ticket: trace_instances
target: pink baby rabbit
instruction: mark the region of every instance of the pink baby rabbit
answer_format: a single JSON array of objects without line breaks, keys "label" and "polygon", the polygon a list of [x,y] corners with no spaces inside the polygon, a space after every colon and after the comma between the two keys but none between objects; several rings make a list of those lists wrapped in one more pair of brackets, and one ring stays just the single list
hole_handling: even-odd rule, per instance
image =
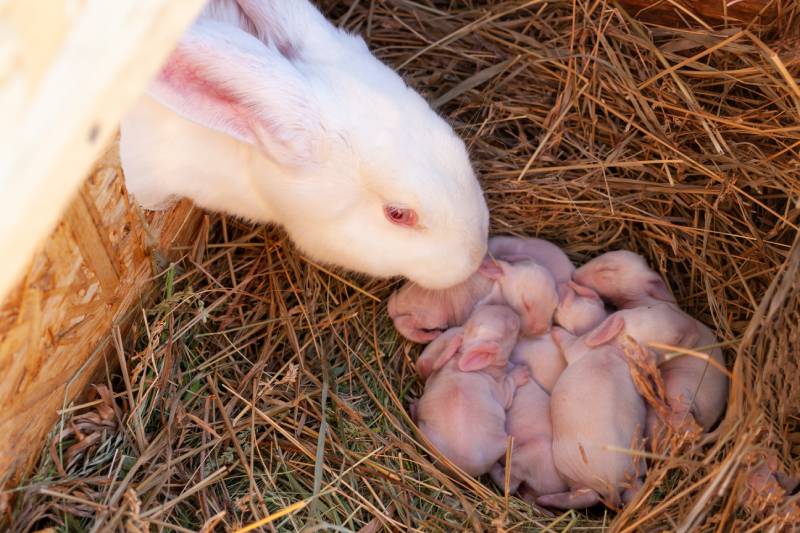
[{"label": "pink baby rabbit", "polygon": [[416,405],[415,419],[421,431],[445,457],[468,474],[476,476],[489,472],[491,468],[505,452],[507,444],[506,421],[506,410],[511,404],[515,389],[528,381],[527,372],[520,367],[511,370],[508,359],[519,330],[519,319],[511,309],[504,306],[484,305],[477,308],[464,327],[462,335],[453,337],[449,342],[440,344],[441,350],[438,357],[431,366],[433,372],[426,383],[424,393]]},{"label": "pink baby rabbit", "polygon": [[618,250],[603,254],[593,259],[576,270],[573,275],[573,280],[579,284],[593,290],[603,298],[619,308],[631,308],[657,301],[674,303],[675,299],[661,277],[648,266],[646,261],[642,256],[626,250]]},{"label": "pink baby rabbit", "polygon": [[546,392],[550,393],[559,377],[567,365],[565,360],[558,346],[552,337],[550,332],[534,337],[522,337],[518,339],[511,356],[511,362],[517,365],[523,365],[527,367],[533,380]]},{"label": "pink baby rabbit", "polygon": [[391,295],[388,305],[388,311],[397,330],[406,338],[415,342],[429,342],[438,336],[445,329],[463,324],[477,304],[481,303],[508,304],[522,317],[522,333],[526,335],[537,335],[549,329],[553,313],[558,303],[558,297],[552,277],[549,271],[534,261],[528,259],[511,263],[486,258],[481,265],[478,271],[464,282],[449,289],[439,290],[427,290],[414,283],[408,283]]},{"label": "pink baby rabbit", "polygon": [[538,497],[537,502],[542,505],[563,508],[583,508],[602,501],[611,507],[617,507],[634,496],[643,465],[630,454],[607,448],[629,449],[641,440],[646,414],[645,404],[634,385],[624,352],[616,338],[623,332],[624,322],[620,317],[612,315],[596,329],[582,337],[575,337],[564,330],[553,332],[564,353],[568,366],[555,385],[551,397],[551,414],[553,426],[553,452],[556,469],[572,490]]},{"label": "pink baby rabbit", "polygon": [[127,188],[145,208],[164,208],[174,198],[187,197],[204,208],[283,226],[300,249],[314,260],[381,277],[401,275],[429,288],[444,288],[460,283],[476,270],[487,250],[488,211],[463,142],[414,90],[372,55],[362,39],[333,27],[308,0],[213,0],[184,36],[155,81],[122,123],[120,149]]},{"label": "pink baby rabbit", "polygon": [[532,259],[542,265],[550,271],[558,285],[565,283],[570,280],[575,267],[564,252],[557,245],[545,240],[533,238],[524,238],[509,236],[494,236],[489,241],[489,251],[495,258],[512,261],[525,257]]},{"label": "pink baby rabbit", "polygon": [[554,431],[554,454],[556,467],[572,490],[567,493],[538,498],[539,504],[563,508],[584,507],[601,500],[608,505],[616,507],[632,498],[639,484],[638,479],[644,466],[624,451],[609,450],[608,446],[624,450],[638,445],[642,439],[647,415],[646,407],[634,384],[624,348],[627,336],[633,341],[645,337],[657,342],[679,346],[694,342],[697,332],[693,321],[670,305],[658,304],[613,313],[599,326],[582,337],[573,337],[564,330],[555,330],[553,336],[560,346],[569,365],[553,388],[551,399],[551,413]]},{"label": "pink baby rabbit", "polygon": [[[659,275],[649,268],[644,258],[628,251],[616,251],[601,255],[577,270],[574,275],[576,281],[592,288],[610,302],[623,309],[665,302],[694,324],[697,332],[693,342],[682,344],[683,348],[698,349],[709,354],[715,363],[724,369],[725,362],[721,350],[717,347],[707,348],[718,343],[715,335],[708,327],[685,314],[678,308],[674,298]],[[673,425],[684,423],[690,425],[695,421],[707,432],[724,412],[728,391],[728,378],[718,367],[697,357],[684,355],[662,362],[659,367],[665,385],[668,401],[673,411],[672,418]],[[651,411],[648,416],[648,435],[653,435],[659,423],[656,413]],[[654,341],[644,336],[638,336],[637,341],[645,343]]]},{"label": "pink baby rabbit", "polygon": [[413,282],[408,282],[390,296],[388,303],[388,313],[393,320],[395,328],[406,338],[414,342],[427,343],[438,337],[446,329],[464,324],[475,306],[489,295],[494,285],[494,281],[479,273],[475,273],[465,281],[449,289],[437,290],[426,289]]},{"label": "pink baby rabbit", "polygon": [[553,321],[574,335],[582,335],[601,323],[607,315],[603,301],[596,292],[573,281],[569,281],[559,287],[559,302]]},{"label": "pink baby rabbit", "polygon": [[521,323],[520,333],[525,336],[541,335],[550,329],[553,316],[559,301],[554,278],[549,269],[532,259],[523,259],[511,263],[499,260],[482,262],[480,272],[486,276],[497,281],[492,293],[486,300],[492,303],[505,303],[511,307],[520,315]]},{"label": "pink baby rabbit", "polygon": [[[534,497],[563,492],[569,489],[555,468],[552,448],[553,440],[550,413],[550,396],[534,381],[530,381],[517,389],[511,406],[507,413],[506,429],[513,438],[509,492],[514,493],[523,482]],[[499,463],[491,470],[492,478],[499,487],[505,487],[505,470]]]}]

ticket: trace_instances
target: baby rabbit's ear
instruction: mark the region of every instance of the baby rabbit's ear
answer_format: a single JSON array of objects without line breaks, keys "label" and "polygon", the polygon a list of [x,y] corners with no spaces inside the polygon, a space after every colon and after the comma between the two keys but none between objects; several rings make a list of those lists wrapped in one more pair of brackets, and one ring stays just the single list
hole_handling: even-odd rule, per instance
[{"label": "baby rabbit's ear", "polygon": [[597,300],[601,300],[601,299],[597,292],[590,288],[579,284],[573,281],[569,281],[567,284],[574,292],[576,294],[582,297]]},{"label": "baby rabbit's ear", "polygon": [[463,334],[459,333],[449,340],[442,350],[440,354],[433,363],[432,371],[437,371],[443,367],[458,351],[461,347],[463,340]]},{"label": "baby rabbit's ear", "polygon": [[625,323],[624,319],[619,314],[613,314],[588,334],[585,340],[585,344],[590,347],[596,347],[608,343],[619,335],[623,330]]},{"label": "baby rabbit's ear", "polygon": [[501,348],[497,342],[489,341],[485,341],[470,347],[469,351],[465,351],[462,355],[458,363],[459,370],[466,372],[478,371],[488,367],[492,364],[499,353]]},{"label": "baby rabbit's ear", "polygon": [[485,277],[494,281],[498,280],[504,276],[507,264],[506,262],[486,256],[479,267],[478,272]]},{"label": "baby rabbit's ear", "polygon": [[281,54],[275,46],[268,45],[236,26],[201,17],[184,36],[147,92],[162,104],[187,119],[250,144],[258,145],[266,155],[281,165],[297,166],[312,162],[320,146],[322,130],[320,115],[310,97],[306,82],[289,59]]}]

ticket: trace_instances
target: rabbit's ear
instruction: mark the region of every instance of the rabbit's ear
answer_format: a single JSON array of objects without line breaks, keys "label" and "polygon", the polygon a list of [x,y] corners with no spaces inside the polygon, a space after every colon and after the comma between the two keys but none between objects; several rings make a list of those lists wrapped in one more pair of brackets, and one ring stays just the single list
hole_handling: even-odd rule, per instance
[{"label": "rabbit's ear", "polygon": [[229,135],[241,141],[259,146],[266,155],[280,165],[299,166],[312,162],[318,154],[322,136],[319,111],[315,107],[303,78],[290,61],[277,50],[237,27],[201,17],[186,33],[149,89],[149,94],[159,102],[183,117],[206,127]]},{"label": "rabbit's ear", "polygon": [[458,368],[463,372],[468,372],[479,371],[489,367],[492,363],[496,361],[501,351],[501,347],[499,343],[492,341],[483,341],[470,347],[469,350],[465,351],[458,363]]},{"label": "rabbit's ear", "polygon": [[257,36],[264,42],[272,42],[288,59],[307,59],[308,53],[328,55],[332,53],[332,48],[342,44],[343,32],[339,32],[320,12],[309,0],[236,0],[239,7],[255,27]]},{"label": "rabbit's ear", "polygon": [[579,284],[573,281],[566,282],[572,290],[579,296],[590,299],[600,301],[601,299],[597,292],[590,288]]},{"label": "rabbit's ear", "polygon": [[586,345],[593,348],[608,343],[618,336],[623,331],[625,324],[624,319],[621,315],[614,313],[608,318],[593,330],[586,335],[585,340]]},{"label": "rabbit's ear", "polygon": [[487,256],[483,260],[479,267],[478,272],[485,277],[493,281],[497,281],[507,274],[508,267],[508,263]]}]

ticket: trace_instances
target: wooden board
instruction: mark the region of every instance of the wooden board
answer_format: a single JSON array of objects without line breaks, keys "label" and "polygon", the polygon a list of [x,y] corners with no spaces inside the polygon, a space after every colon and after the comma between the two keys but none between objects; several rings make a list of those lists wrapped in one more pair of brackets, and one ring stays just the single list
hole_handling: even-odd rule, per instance
[{"label": "wooden board", "polygon": [[113,136],[122,117],[166,58],[183,32],[202,7],[204,0],[6,0],[0,3],[0,164],[0,248],[4,254],[0,267],[0,300],[13,287],[37,248],[54,227],[92,165]]},{"label": "wooden board", "polygon": [[115,142],[97,165],[26,271],[22,282],[13,290],[0,308],[0,462],[0,486],[17,481],[18,474],[25,471],[41,450],[46,435],[58,420],[58,411],[84,390],[104,363],[107,353],[112,365],[117,361],[109,339],[112,326],[125,327],[142,298],[146,298],[154,270],[153,253],[165,254],[172,245],[188,243],[196,234],[202,214],[186,201],[163,213],[144,213],[130,203],[124,188]]}]

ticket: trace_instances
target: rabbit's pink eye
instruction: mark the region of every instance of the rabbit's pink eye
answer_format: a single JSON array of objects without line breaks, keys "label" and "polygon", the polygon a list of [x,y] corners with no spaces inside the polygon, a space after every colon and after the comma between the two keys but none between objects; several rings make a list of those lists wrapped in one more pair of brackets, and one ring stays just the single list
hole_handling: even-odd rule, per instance
[{"label": "rabbit's pink eye", "polygon": [[417,223],[417,216],[415,210],[388,205],[384,207],[384,214],[389,221],[395,224],[408,227],[414,227]]}]

